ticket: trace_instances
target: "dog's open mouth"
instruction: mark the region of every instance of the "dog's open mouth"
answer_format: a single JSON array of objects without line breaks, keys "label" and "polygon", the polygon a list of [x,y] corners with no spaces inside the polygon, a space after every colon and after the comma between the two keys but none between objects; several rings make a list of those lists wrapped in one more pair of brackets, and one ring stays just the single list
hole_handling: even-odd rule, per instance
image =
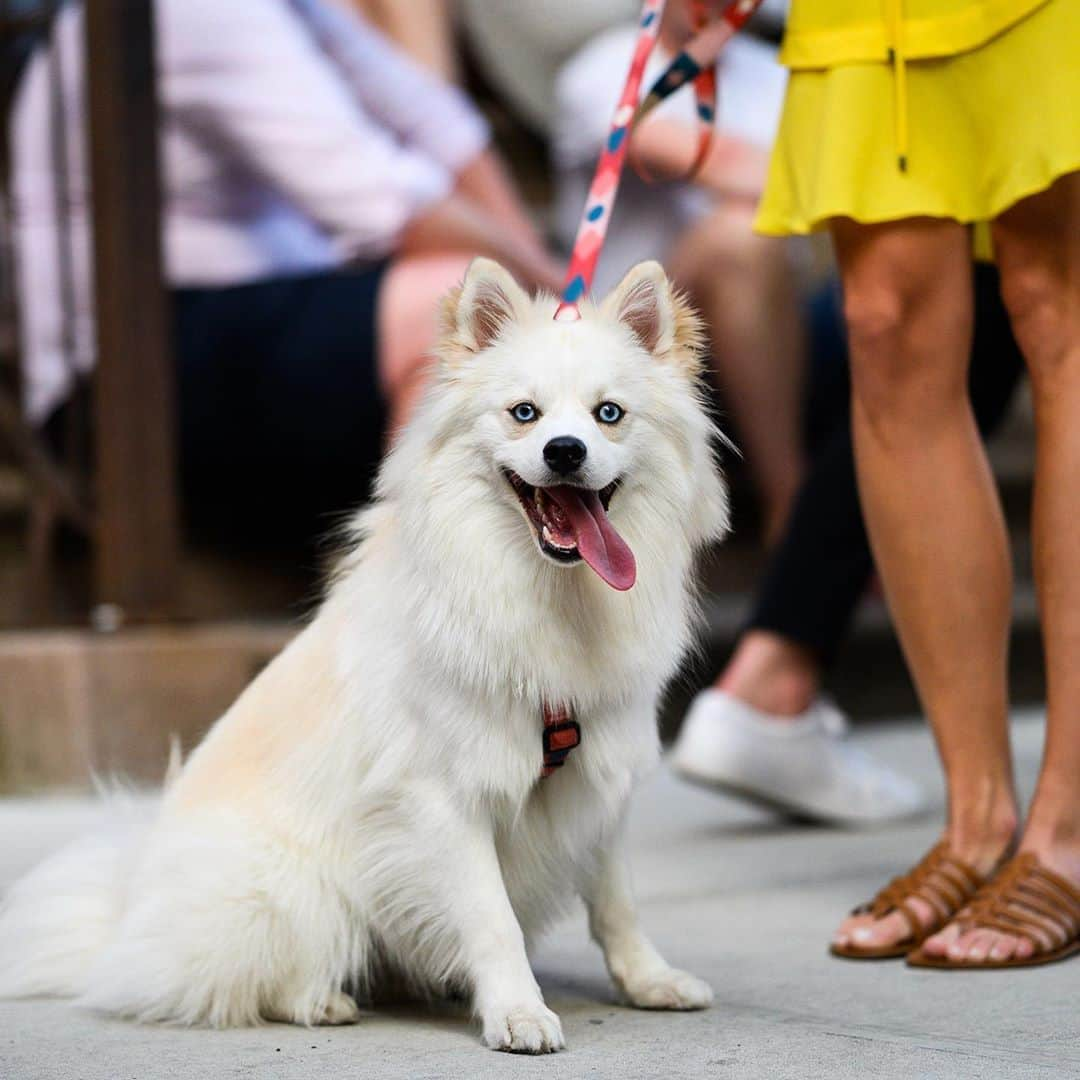
[{"label": "dog's open mouth", "polygon": [[624,591],[632,587],[636,579],[636,565],[633,553],[608,519],[607,508],[620,483],[616,480],[599,491],[564,484],[547,487],[533,487],[512,471],[505,471],[504,475],[516,495],[533,530],[540,549],[551,558],[559,562],[572,563],[583,560],[606,582],[617,590]]}]

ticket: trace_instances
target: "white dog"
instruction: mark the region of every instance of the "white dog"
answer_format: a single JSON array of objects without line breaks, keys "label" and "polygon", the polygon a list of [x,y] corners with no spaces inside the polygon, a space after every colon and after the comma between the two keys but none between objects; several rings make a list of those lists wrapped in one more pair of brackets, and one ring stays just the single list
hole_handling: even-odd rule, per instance
[{"label": "white dog", "polygon": [[613,980],[627,1001],[643,1008],[694,1009],[711,1002],[709,986],[666,963],[640,930],[620,850],[619,832],[633,784],[659,757],[655,715],[661,690],[691,643],[695,608],[690,569],[694,551],[726,530],[726,495],[714,462],[711,425],[698,397],[700,324],[654,262],[635,267],[601,307],[584,304],[579,322],[555,322],[553,298],[530,299],[499,265],[480,259],[444,304],[444,334],[430,391],[382,467],[376,501],[355,521],[356,540],[315,620],[258,676],[170,782],[152,823],[120,829],[56,855],[13,887],[0,920],[0,995],[73,995],[89,1006],[137,1019],[222,1026],[281,1020],[307,1025],[356,1021],[356,1000],[392,979],[423,993],[466,992],[490,1048],[541,1053],[564,1046],[559,1018],[545,1006],[527,956],[527,945],[581,894]]}]

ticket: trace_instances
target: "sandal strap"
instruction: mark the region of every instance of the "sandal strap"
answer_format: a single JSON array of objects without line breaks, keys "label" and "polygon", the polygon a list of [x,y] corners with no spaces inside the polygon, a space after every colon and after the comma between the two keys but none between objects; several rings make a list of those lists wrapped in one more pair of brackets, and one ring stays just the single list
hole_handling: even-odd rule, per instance
[{"label": "sandal strap", "polygon": [[[877,919],[898,911],[909,924],[912,938],[922,939],[944,926],[961,908],[975,897],[983,883],[974,870],[950,851],[943,840],[937,844],[910,871],[887,884],[871,901],[856,908],[853,914],[871,914]],[[934,916],[928,925],[920,918],[911,903],[913,899],[920,899],[933,910]]]},{"label": "sandal strap", "polygon": [[958,920],[965,931],[973,929],[990,929],[1025,938],[1039,951],[1047,951],[1046,941],[1052,942],[1050,948],[1060,947],[1080,937],[1080,890],[1066,879],[1042,865],[1035,853],[1027,852],[1014,857],[993,880],[984,887],[970,904],[961,912]]}]

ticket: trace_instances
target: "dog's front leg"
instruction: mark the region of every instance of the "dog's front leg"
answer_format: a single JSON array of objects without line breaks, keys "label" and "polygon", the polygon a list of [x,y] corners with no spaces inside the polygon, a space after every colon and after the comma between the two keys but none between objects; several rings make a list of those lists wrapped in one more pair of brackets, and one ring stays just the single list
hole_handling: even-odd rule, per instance
[{"label": "dog's front leg", "polygon": [[589,878],[582,891],[588,910],[591,935],[603,951],[608,970],[617,988],[628,1002],[638,1008],[653,1009],[688,1010],[705,1008],[712,1002],[713,994],[709,985],[689,973],[670,967],[642,931],[630,886],[628,873],[620,845],[617,840],[603,852],[599,860],[596,873]]},{"label": "dog's front leg", "polygon": [[460,851],[455,847],[454,884],[445,893],[450,905],[447,916],[458,936],[463,962],[473,985],[473,1008],[481,1023],[484,1044],[492,1049],[528,1053],[549,1053],[565,1047],[559,1017],[546,1007],[527,957],[523,934],[508,897],[490,827],[480,823],[468,824]]}]

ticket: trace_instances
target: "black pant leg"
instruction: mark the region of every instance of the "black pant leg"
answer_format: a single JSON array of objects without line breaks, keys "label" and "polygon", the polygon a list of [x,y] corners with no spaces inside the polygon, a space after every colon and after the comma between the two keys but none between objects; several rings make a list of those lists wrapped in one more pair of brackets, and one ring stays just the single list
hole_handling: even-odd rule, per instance
[{"label": "black pant leg", "polygon": [[[747,628],[771,631],[813,650],[828,664],[840,647],[874,565],[858,499],[850,425],[850,408],[836,396],[843,393],[840,382],[833,381],[830,402],[824,406],[834,418],[831,434],[822,438],[794,505],[787,527],[775,550],[758,589],[756,603]],[[981,264],[975,271],[975,330],[969,387],[976,419],[984,436],[992,433],[1002,421],[1022,372],[1023,363],[999,295],[996,269]]]}]

